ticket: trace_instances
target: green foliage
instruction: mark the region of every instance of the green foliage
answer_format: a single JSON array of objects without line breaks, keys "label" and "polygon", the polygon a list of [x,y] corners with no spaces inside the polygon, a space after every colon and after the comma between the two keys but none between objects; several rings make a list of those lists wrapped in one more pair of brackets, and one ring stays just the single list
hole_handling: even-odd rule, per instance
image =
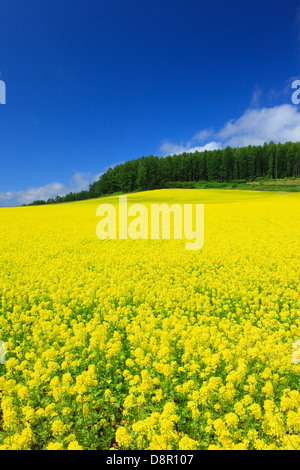
[{"label": "green foliage", "polygon": [[[294,143],[277,144],[271,142],[260,146],[250,146],[238,148],[225,147],[225,149],[191,153],[162,157],[153,156],[143,157],[123,163],[109,169],[99,177],[99,179],[90,185],[88,190],[77,193],[72,192],[64,196],[58,196],[47,201],[34,201],[32,205],[66,202],[100,197],[105,195],[166,188],[229,188],[250,189],[261,189],[261,187],[251,188],[248,182],[265,182],[285,178],[300,177],[300,142]],[[269,186],[266,190],[271,190]]]},{"label": "green foliage", "polygon": [[195,183],[191,181],[181,182],[182,181],[172,182],[170,181],[165,184],[165,188],[176,188],[189,189],[193,189],[196,187]]},{"label": "green foliage", "polygon": [[46,203],[46,201],[42,200],[36,200],[34,201],[30,204],[28,205],[45,205]]}]

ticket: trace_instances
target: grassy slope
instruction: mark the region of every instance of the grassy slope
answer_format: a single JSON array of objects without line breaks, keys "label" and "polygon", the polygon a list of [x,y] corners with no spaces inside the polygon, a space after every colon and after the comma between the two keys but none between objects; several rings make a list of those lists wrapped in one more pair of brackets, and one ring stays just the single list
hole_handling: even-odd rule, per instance
[{"label": "grassy slope", "polygon": [[[219,187],[223,189],[230,189],[249,190],[262,191],[285,192],[300,192],[300,178],[295,179],[282,179],[266,181],[259,181],[243,183],[212,183],[211,187],[216,189]],[[208,185],[203,182],[199,182],[194,185],[199,189],[205,189]]]}]

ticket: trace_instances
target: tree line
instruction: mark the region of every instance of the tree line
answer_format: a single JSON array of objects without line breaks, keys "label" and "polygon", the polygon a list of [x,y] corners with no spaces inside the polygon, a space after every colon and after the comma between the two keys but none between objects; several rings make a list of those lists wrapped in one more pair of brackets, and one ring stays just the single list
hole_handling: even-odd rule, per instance
[{"label": "tree line", "polygon": [[271,142],[260,146],[251,146],[236,148],[227,147],[222,149],[199,152],[187,153],[163,157],[149,156],[131,160],[109,169],[99,177],[98,181],[93,182],[86,191],[76,192],[71,192],[63,196],[52,197],[46,201],[40,200],[35,201],[28,205],[36,205],[75,201],[98,197],[119,192],[125,193],[172,187],[187,187],[182,184],[186,182],[193,183],[201,181],[208,182],[253,181],[259,178],[274,179],[296,177],[300,175],[300,142],[295,143],[289,142],[283,144]]}]

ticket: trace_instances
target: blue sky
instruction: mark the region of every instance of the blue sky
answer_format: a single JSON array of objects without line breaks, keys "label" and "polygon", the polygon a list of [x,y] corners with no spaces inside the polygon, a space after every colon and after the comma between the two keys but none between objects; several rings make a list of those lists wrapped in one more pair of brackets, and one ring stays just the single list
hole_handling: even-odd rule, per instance
[{"label": "blue sky", "polygon": [[6,104],[0,104],[0,206],[29,203],[34,199],[45,199],[74,190],[86,189],[91,182],[111,165],[149,154],[161,156],[191,149],[221,148],[227,145],[238,146],[274,141],[300,141],[300,106],[292,103],[292,82],[300,77],[300,1],[266,0],[150,0],[57,0],[2,0],[0,7],[0,78],[6,85]]}]

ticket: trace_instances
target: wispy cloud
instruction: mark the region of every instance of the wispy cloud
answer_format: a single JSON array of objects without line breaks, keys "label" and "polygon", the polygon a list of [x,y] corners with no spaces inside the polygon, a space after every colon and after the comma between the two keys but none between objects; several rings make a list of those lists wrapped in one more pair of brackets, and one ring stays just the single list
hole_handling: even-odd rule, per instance
[{"label": "wispy cloud", "polygon": [[251,105],[250,103],[250,108],[258,108],[260,103],[260,100],[262,96],[262,90],[260,87],[256,86],[252,96]]},{"label": "wispy cloud", "polygon": [[208,139],[214,133],[213,128],[208,128],[198,132],[192,137],[191,141],[194,142],[202,142]]},{"label": "wispy cloud", "polygon": [[10,200],[14,198],[16,193],[13,191],[9,191],[5,192],[0,192],[0,201],[5,201]]},{"label": "wispy cloud", "polygon": [[71,192],[78,192],[88,189],[89,185],[98,180],[102,174],[110,168],[114,168],[117,164],[125,163],[120,161],[105,167],[103,171],[96,174],[93,174],[89,172],[76,172],[67,184],[60,182],[55,182],[36,187],[31,187],[25,190],[0,192],[0,205],[17,205],[28,204],[36,200],[44,200],[46,201],[50,198],[54,198],[58,195],[63,196]]},{"label": "wispy cloud", "polygon": [[188,152],[192,153],[197,151],[202,152],[206,150],[212,150],[220,148],[220,144],[217,142],[210,142],[202,146],[196,146],[192,147],[188,143],[184,145],[177,144],[170,141],[165,141],[161,147],[160,148],[160,152],[161,152],[163,156],[178,154],[184,153],[185,152],[189,153]]},{"label": "wispy cloud", "polygon": [[55,182],[38,187],[31,187],[25,190],[14,191],[0,192],[0,200],[11,205],[27,204],[32,202],[35,200],[47,200],[50,198],[55,198],[57,195],[62,196],[70,192],[79,192],[88,189],[89,184],[99,179],[101,173],[94,175],[90,173],[76,172],[71,179],[68,185],[60,182]]},{"label": "wispy cloud", "polygon": [[54,197],[59,194],[60,195],[66,194],[66,187],[61,183],[55,182],[53,183],[44,185],[40,187],[34,188],[33,187],[23,191],[17,191],[16,196],[17,202],[21,204],[26,204],[31,202],[35,200],[39,200],[41,199],[46,200],[49,198]]}]

